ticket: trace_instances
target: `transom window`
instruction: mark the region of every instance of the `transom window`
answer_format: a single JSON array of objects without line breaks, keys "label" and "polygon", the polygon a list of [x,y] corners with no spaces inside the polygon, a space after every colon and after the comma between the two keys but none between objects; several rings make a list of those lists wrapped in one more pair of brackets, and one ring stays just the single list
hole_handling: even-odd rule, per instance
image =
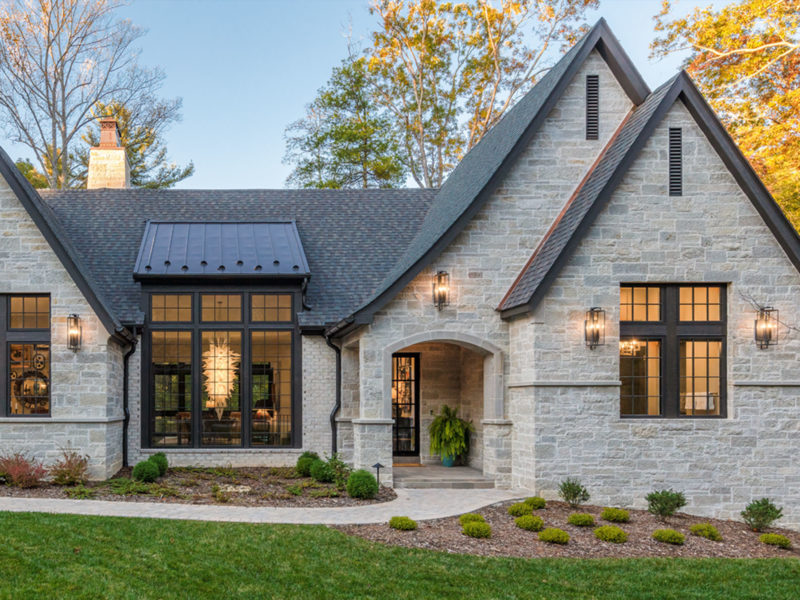
[{"label": "transom window", "polygon": [[294,294],[266,294],[245,292],[237,294],[199,293],[173,295],[191,315],[193,304],[199,307],[198,313],[182,326],[172,315],[163,321],[155,320],[169,301],[174,310],[174,300],[160,300],[165,294],[151,294],[150,343],[150,396],[147,408],[149,415],[144,434],[146,444],[152,447],[249,447],[291,446],[299,443],[299,409],[295,392],[297,335],[293,310]]},{"label": "transom window", "polygon": [[15,416],[48,416],[50,412],[50,298],[46,295],[9,295],[0,297],[0,362],[4,384],[0,390],[0,415]]},{"label": "transom window", "polygon": [[692,284],[652,285],[629,284],[620,287],[620,412],[622,417],[725,417],[726,404],[725,343],[725,321],[726,289],[724,285]]}]

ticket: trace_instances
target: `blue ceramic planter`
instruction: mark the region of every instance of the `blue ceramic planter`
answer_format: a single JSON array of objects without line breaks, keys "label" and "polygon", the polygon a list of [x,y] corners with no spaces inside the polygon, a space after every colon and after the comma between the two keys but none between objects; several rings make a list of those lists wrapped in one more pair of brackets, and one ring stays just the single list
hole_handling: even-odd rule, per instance
[{"label": "blue ceramic planter", "polygon": [[442,459],[442,465],[446,467],[453,467],[455,463],[455,457],[449,456],[443,456]]}]

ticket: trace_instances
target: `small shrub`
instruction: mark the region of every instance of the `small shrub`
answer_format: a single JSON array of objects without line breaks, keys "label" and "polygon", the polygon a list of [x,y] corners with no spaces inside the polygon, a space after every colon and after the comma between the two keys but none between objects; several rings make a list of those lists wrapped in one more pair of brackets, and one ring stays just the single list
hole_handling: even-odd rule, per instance
[{"label": "small shrub", "polygon": [[618,527],[613,525],[605,525],[595,528],[594,533],[595,537],[603,541],[614,543],[623,543],[627,541],[628,535],[625,531]]},{"label": "small shrub", "polygon": [[675,491],[671,489],[653,491],[645,497],[648,503],[648,511],[659,518],[663,520],[675,514],[677,510],[685,506],[687,502],[683,493]]},{"label": "small shrub", "polygon": [[314,452],[306,451],[298,458],[295,469],[299,475],[306,477],[310,476],[310,469],[311,465],[314,461],[319,460],[318,454]]},{"label": "small shrub", "polygon": [[528,515],[524,515],[515,519],[515,525],[519,528],[524,530],[537,532],[542,530],[544,526],[544,522],[542,518],[538,516]]},{"label": "small shrub", "polygon": [[467,513],[459,516],[459,521],[462,526],[469,522],[486,522],[483,516],[479,514],[475,513]]},{"label": "small shrub", "polygon": [[777,546],[784,549],[791,549],[791,542],[786,536],[778,534],[770,533],[766,533],[759,536],[760,541],[765,544]]},{"label": "small shrub", "polygon": [[378,495],[379,487],[374,475],[368,471],[363,469],[359,469],[351,473],[347,481],[346,488],[348,495],[354,498],[371,499]]},{"label": "small shrub", "polygon": [[333,474],[333,483],[340,489],[345,489],[346,483],[352,471],[352,470],[345,462],[341,460],[338,453],[335,453],[328,458],[327,463]]},{"label": "small shrub", "polygon": [[534,510],[538,510],[546,508],[546,499],[539,497],[529,497],[524,500],[524,503],[530,506]]},{"label": "small shrub", "polygon": [[86,487],[82,484],[73,487],[66,490],[67,498],[74,499],[90,499],[94,497],[96,492],[92,489]]},{"label": "small shrub", "polygon": [[567,522],[572,525],[580,527],[590,527],[595,525],[595,520],[592,514],[584,513],[574,513],[568,516]]},{"label": "small shrub", "polygon": [[230,501],[231,497],[229,493],[222,491],[219,485],[215,484],[211,488],[212,496],[216,502],[222,503],[226,503]]},{"label": "small shrub", "polygon": [[157,465],[149,460],[145,461],[142,461],[136,464],[133,469],[132,476],[135,480],[148,483],[155,481],[159,476],[159,469]]},{"label": "small shrub", "polygon": [[559,484],[559,496],[572,508],[576,508],[590,499],[590,495],[584,486],[577,479],[569,478]]},{"label": "small shrub", "polygon": [[626,523],[630,521],[630,515],[628,510],[616,508],[607,507],[603,509],[601,515],[601,519],[611,522],[617,522]]},{"label": "small shrub", "polygon": [[683,545],[685,540],[685,536],[679,532],[672,529],[658,529],[653,532],[652,538],[659,542],[677,545]]},{"label": "small shrub", "polygon": [[329,464],[322,460],[318,459],[313,461],[310,468],[311,477],[316,481],[323,483],[330,483],[334,481],[335,473]]},{"label": "small shrub", "polygon": [[538,540],[549,543],[559,544],[563,545],[568,543],[570,539],[569,533],[557,528],[548,528],[538,532]]},{"label": "small shrub", "polygon": [[463,527],[462,533],[470,537],[477,538],[489,538],[491,535],[491,527],[488,523],[475,521],[466,523]]},{"label": "small shrub", "polygon": [[117,478],[109,481],[111,494],[127,496],[149,493],[150,487],[148,484],[126,478]]},{"label": "small shrub", "polygon": [[746,524],[754,531],[760,532],[769,527],[775,521],[782,517],[782,509],[775,506],[769,498],[763,498],[750,503],[741,514]]},{"label": "small shrub", "polygon": [[417,529],[417,523],[413,520],[408,517],[404,516],[395,516],[390,518],[389,522],[389,526],[394,529],[399,530],[406,531],[413,530]]},{"label": "small shrub", "polygon": [[166,472],[168,468],[168,460],[164,452],[159,452],[149,457],[150,461],[157,465],[159,472],[159,476],[163,476]]},{"label": "small shrub", "polygon": [[85,483],[88,479],[88,456],[83,456],[72,450],[62,450],[62,458],[53,464],[50,468],[50,472],[53,482],[57,485],[75,485]]},{"label": "small shrub", "polygon": [[708,539],[712,541],[722,541],[722,537],[717,528],[709,523],[702,523],[689,526],[691,534]]},{"label": "small shrub", "polygon": [[286,487],[287,492],[292,495],[295,496],[301,496],[303,493],[304,488],[300,485],[291,485]]},{"label": "small shrub", "polygon": [[507,510],[508,514],[512,516],[517,517],[525,515],[531,515],[533,511],[532,507],[526,503],[522,502],[523,503],[515,503],[509,506]]},{"label": "small shrub", "polygon": [[38,460],[30,459],[23,453],[16,453],[0,457],[0,473],[2,473],[8,484],[15,487],[26,488],[30,488],[40,486],[48,471]]}]

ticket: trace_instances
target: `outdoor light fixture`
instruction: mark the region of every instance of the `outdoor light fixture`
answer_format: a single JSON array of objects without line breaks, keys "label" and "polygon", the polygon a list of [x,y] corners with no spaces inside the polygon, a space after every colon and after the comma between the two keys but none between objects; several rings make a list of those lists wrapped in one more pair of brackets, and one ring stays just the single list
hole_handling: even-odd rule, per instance
[{"label": "outdoor light fixture", "polygon": [[778,333],[779,311],[771,307],[763,307],[758,310],[754,329],[755,342],[759,349],[765,349],[772,345],[776,345],[778,341]]},{"label": "outdoor light fixture", "polygon": [[584,323],[585,345],[591,349],[605,344],[605,311],[598,307],[592,307],[586,313],[586,317]]},{"label": "outdoor light fixture", "polygon": [[450,304],[450,285],[448,272],[444,271],[438,271],[434,277],[433,284],[433,302],[436,307],[441,310]]},{"label": "outdoor light fixture", "polygon": [[81,318],[76,314],[70,314],[67,319],[67,347],[71,350],[75,351],[80,350],[82,338]]},{"label": "outdoor light fixture", "polygon": [[376,479],[379,486],[380,484],[380,469],[385,467],[381,463],[377,463],[372,466],[376,469]]}]

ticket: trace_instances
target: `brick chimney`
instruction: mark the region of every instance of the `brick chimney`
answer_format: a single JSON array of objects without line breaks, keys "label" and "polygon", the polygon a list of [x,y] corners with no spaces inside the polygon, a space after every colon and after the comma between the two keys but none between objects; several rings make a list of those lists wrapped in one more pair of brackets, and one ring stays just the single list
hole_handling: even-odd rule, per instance
[{"label": "brick chimney", "polygon": [[99,146],[90,149],[87,185],[87,189],[108,188],[130,188],[130,169],[125,150],[120,144],[120,137],[117,122],[112,116],[100,119],[101,134]]}]

